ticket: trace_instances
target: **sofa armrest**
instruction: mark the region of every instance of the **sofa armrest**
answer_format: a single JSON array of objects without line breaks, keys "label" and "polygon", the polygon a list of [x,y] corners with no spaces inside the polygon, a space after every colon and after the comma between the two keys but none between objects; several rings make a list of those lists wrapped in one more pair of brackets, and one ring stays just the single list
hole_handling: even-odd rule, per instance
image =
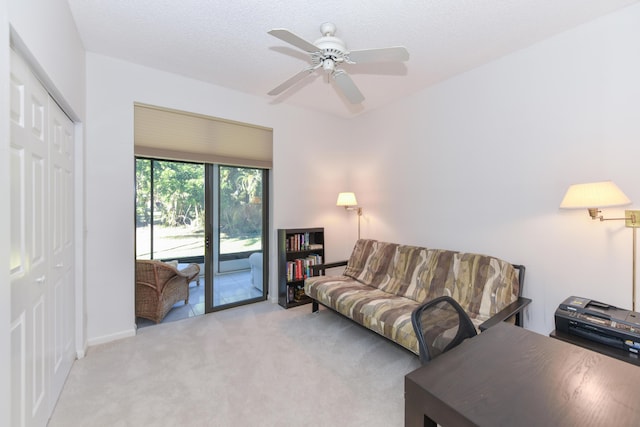
[{"label": "sofa armrest", "polygon": [[521,315],[523,310],[527,305],[531,303],[531,299],[522,297],[518,297],[518,299],[504,308],[489,319],[482,323],[479,327],[480,331],[483,331],[501,322],[506,320],[515,314],[516,317],[516,325],[522,327],[522,317]]},{"label": "sofa armrest", "polygon": [[324,275],[326,269],[343,266],[347,266],[348,260],[343,260],[341,261],[340,261],[329,263],[315,265],[311,266],[313,273],[314,276],[320,275]]}]

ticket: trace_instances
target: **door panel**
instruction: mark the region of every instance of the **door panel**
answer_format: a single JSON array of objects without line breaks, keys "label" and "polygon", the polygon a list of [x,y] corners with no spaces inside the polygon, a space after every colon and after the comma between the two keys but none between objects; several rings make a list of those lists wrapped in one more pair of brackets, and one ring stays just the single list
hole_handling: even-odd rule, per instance
[{"label": "door panel", "polygon": [[263,195],[267,193],[266,171],[261,169],[219,165],[208,165],[206,198],[207,214],[207,242],[205,256],[209,268],[205,269],[205,311],[209,312],[266,299],[266,283],[263,279],[265,263],[248,259],[253,253],[266,256],[266,217],[265,210],[266,202]]},{"label": "door panel", "polygon": [[27,387],[26,380],[27,376],[26,371],[27,358],[26,351],[26,325],[25,312],[22,313],[14,319],[11,325],[11,349],[12,353],[11,362],[11,387],[12,391],[11,396],[12,400],[11,423],[12,426],[22,426],[26,425],[26,393]]},{"label": "door panel", "polygon": [[45,328],[45,298],[44,294],[40,294],[31,310],[32,316],[31,325],[32,329],[30,334],[33,340],[32,345],[32,353],[38,357],[34,357],[32,365],[32,380],[31,409],[32,415],[41,413],[48,417],[46,410],[46,406],[43,402],[47,396],[46,391],[48,387],[49,380],[49,376],[47,372],[47,357],[46,344],[47,334]]},{"label": "door panel", "polygon": [[[74,207],[73,186],[73,124],[56,104],[50,99],[49,104],[49,126],[51,177],[50,181],[51,211],[49,226],[51,235],[49,253],[51,253],[49,298],[50,302],[50,322],[52,327],[51,348],[53,357],[52,366],[52,396],[59,396],[74,359],[74,326],[73,317],[75,309],[74,288],[74,258],[73,231]],[[50,411],[52,411],[56,399],[51,399]]]},{"label": "door panel", "polygon": [[11,418],[15,425],[45,426],[74,358],[74,293],[73,180],[73,124],[64,114],[18,55],[11,51],[10,145],[11,149],[11,239],[10,262],[11,310]]},{"label": "door panel", "polygon": [[[45,346],[47,334],[45,328],[45,289],[47,285],[47,266],[46,243],[48,239],[45,214],[48,201],[46,186],[48,151],[46,136],[48,94],[36,80],[23,62],[12,52],[11,82],[13,95],[19,96],[20,100],[12,101],[11,105],[20,109],[11,111],[11,148],[17,161],[11,164],[12,189],[11,212],[11,222],[19,227],[11,247],[12,259],[15,264],[12,268],[11,287],[12,324],[21,325],[22,332],[14,335],[13,339],[24,339],[11,349],[13,365],[24,365],[25,379],[12,384],[12,419],[23,419],[26,425],[45,425],[48,415],[45,401],[49,384]],[[23,411],[19,416],[16,411]]]},{"label": "door panel", "polygon": [[25,273],[27,262],[26,258],[27,254],[26,227],[26,199],[25,195],[26,179],[25,150],[23,147],[12,146],[10,149],[11,163],[10,175],[11,185],[10,193],[11,209],[11,230],[10,245],[11,249],[10,254],[10,273],[12,277],[17,277]]},{"label": "door panel", "polygon": [[136,259],[177,260],[183,262],[202,262],[204,241],[204,164],[146,159],[136,159]]}]

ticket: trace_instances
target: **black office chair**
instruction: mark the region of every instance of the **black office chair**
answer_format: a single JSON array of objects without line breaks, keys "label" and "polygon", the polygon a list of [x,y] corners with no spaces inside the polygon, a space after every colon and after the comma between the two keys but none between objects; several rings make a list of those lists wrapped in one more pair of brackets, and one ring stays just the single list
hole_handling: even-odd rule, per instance
[{"label": "black office chair", "polygon": [[442,296],[432,300],[415,309],[412,315],[412,324],[418,340],[421,364],[425,364],[441,354],[453,348],[466,339],[477,335],[476,329],[464,309],[452,298],[448,296]]}]

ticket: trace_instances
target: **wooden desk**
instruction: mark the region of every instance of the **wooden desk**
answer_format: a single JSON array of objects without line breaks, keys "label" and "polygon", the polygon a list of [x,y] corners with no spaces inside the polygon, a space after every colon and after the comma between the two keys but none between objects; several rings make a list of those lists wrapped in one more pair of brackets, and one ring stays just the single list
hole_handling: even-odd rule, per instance
[{"label": "wooden desk", "polygon": [[428,364],[405,376],[405,426],[435,426],[436,422],[443,426],[485,426],[489,427],[508,426],[640,426],[640,369],[635,366],[562,341],[551,338],[502,322],[435,359]]},{"label": "wooden desk", "polygon": [[586,348],[629,363],[636,365],[640,365],[640,356],[627,350],[620,349],[603,344],[574,335],[570,335],[553,329],[549,336],[560,340]]}]

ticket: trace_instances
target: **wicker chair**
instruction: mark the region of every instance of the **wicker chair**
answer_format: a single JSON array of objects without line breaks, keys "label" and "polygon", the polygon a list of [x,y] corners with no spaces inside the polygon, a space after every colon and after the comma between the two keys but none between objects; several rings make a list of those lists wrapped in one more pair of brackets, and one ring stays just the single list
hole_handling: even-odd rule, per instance
[{"label": "wicker chair", "polygon": [[183,299],[187,305],[189,298],[189,282],[199,275],[200,267],[196,264],[192,264],[181,270],[170,264],[153,260],[136,260],[136,269],[135,306],[136,316],[152,320],[157,323],[161,322],[175,303]]}]

